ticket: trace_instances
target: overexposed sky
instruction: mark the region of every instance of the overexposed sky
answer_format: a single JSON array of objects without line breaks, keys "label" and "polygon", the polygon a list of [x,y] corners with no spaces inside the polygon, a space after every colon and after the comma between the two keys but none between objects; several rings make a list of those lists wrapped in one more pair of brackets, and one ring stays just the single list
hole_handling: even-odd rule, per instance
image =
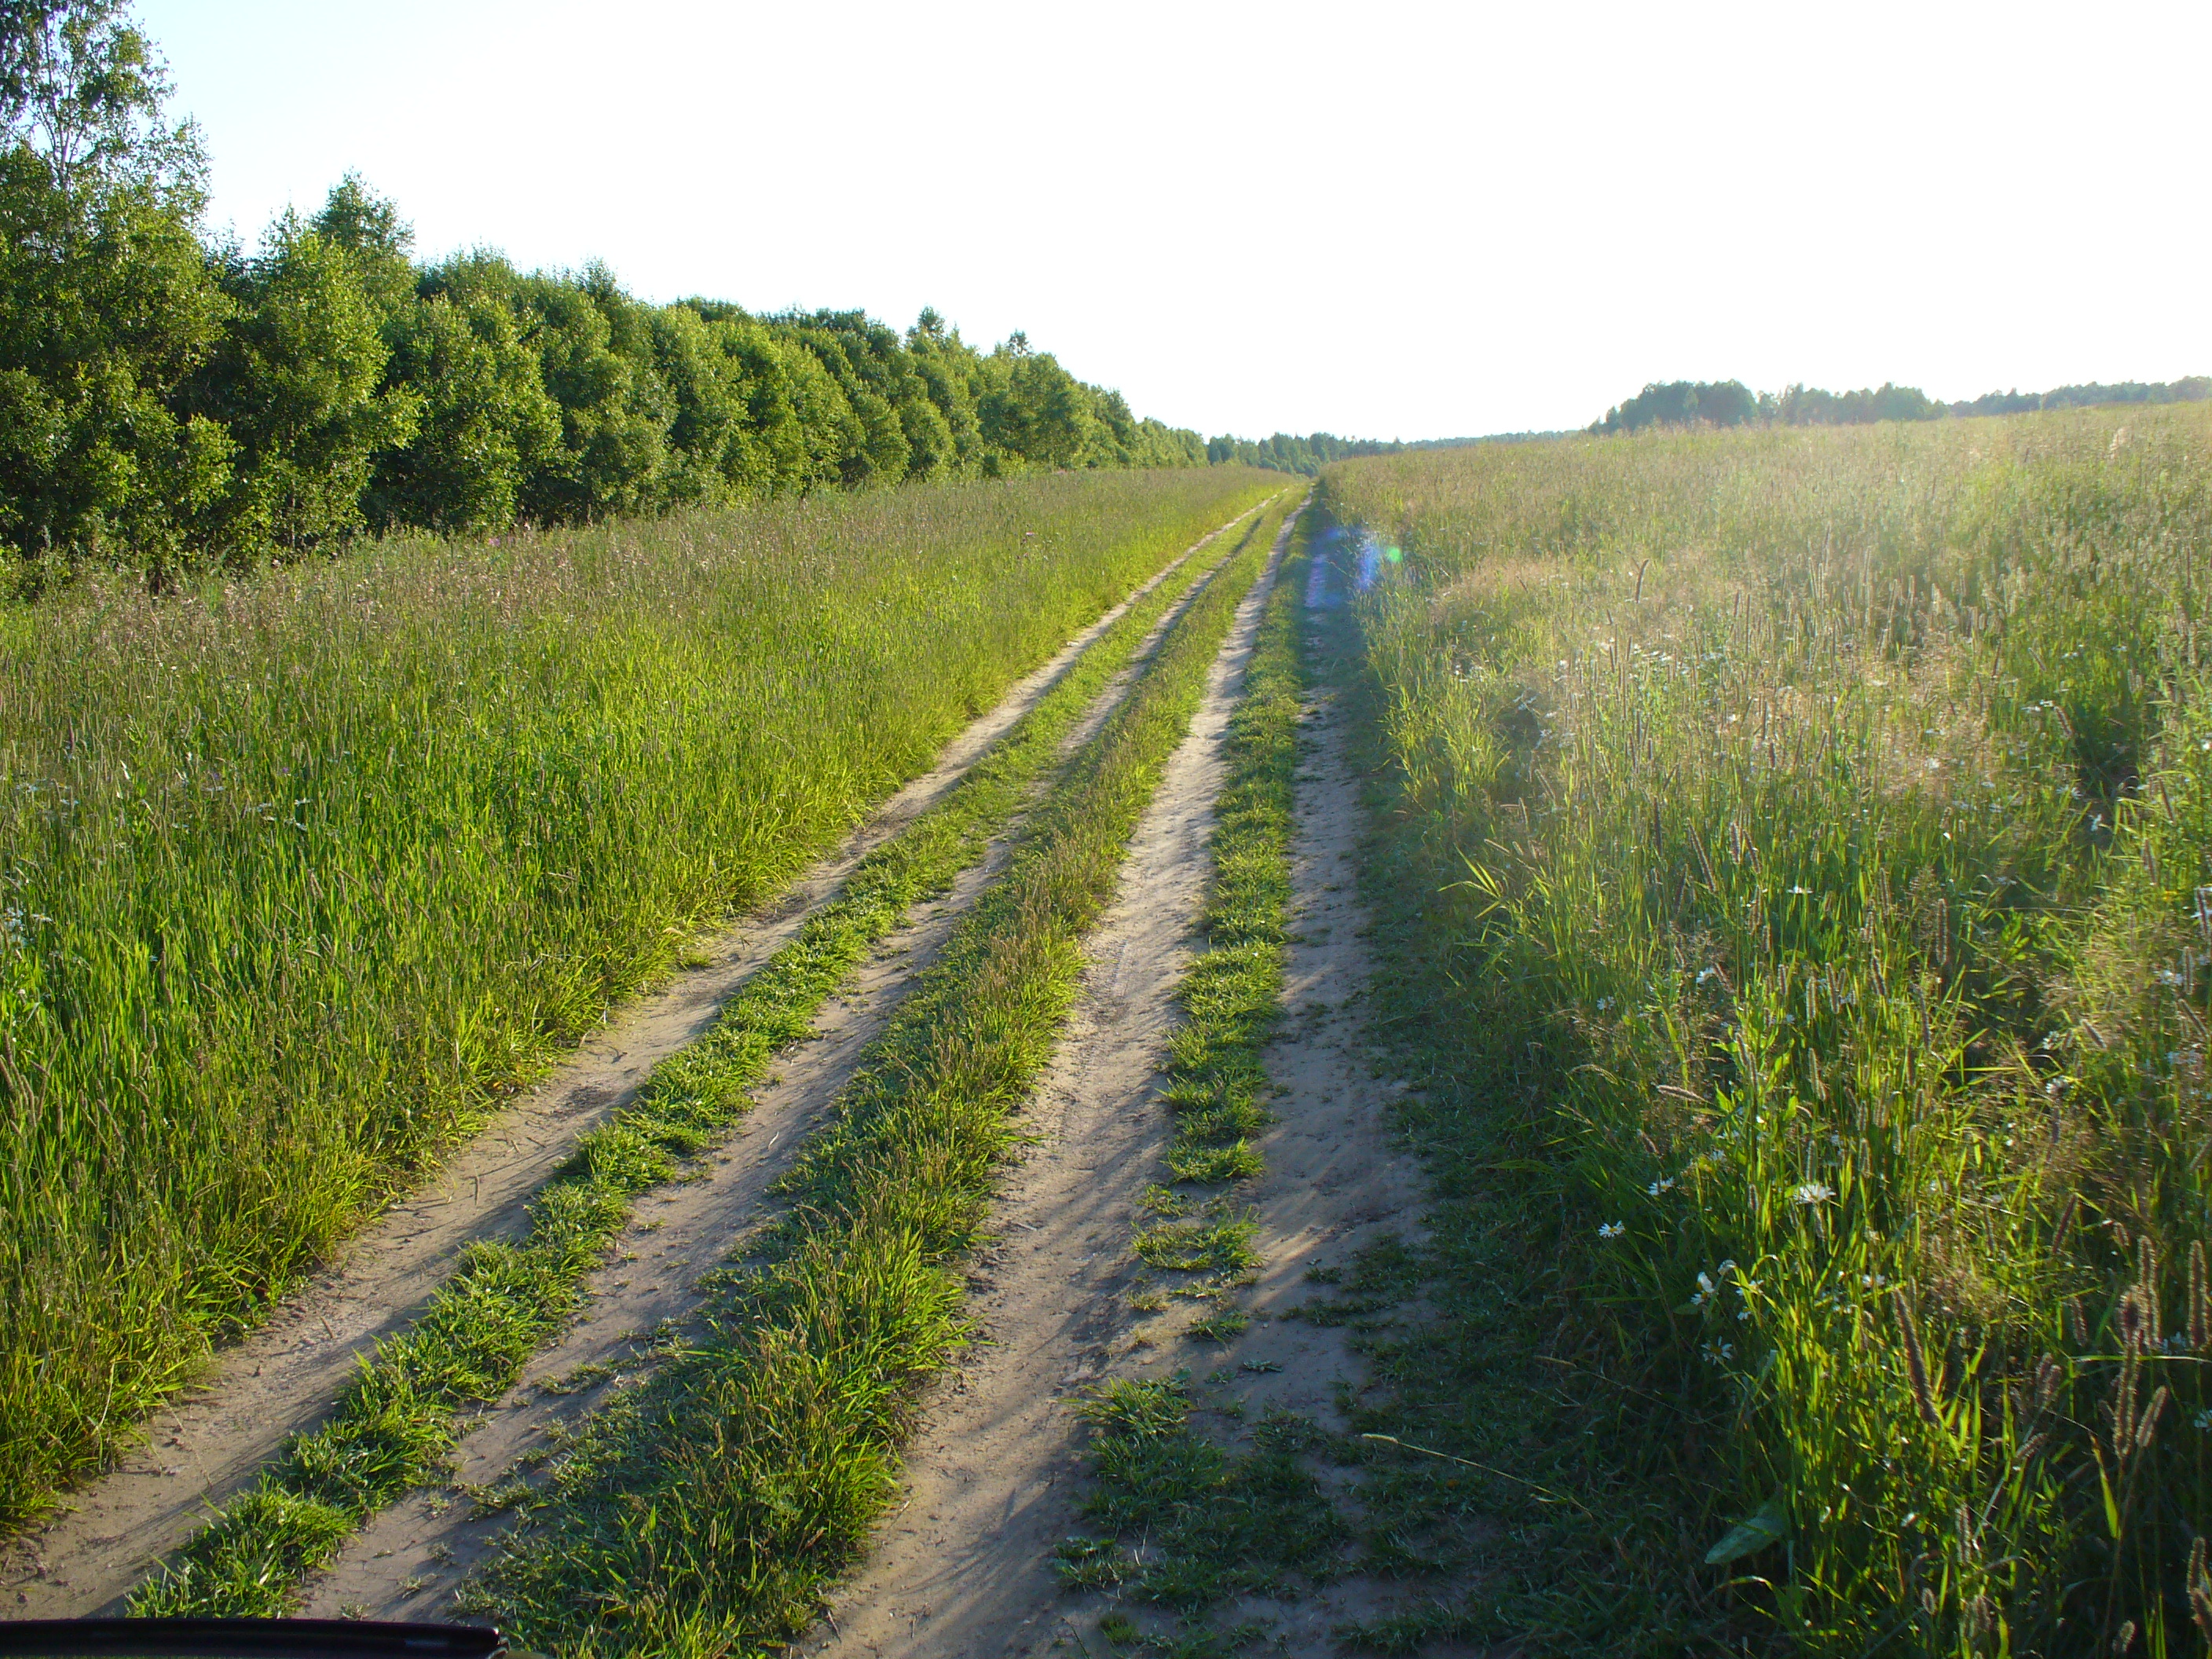
[{"label": "overexposed sky", "polygon": [[1417,438],[1583,425],[1650,380],[1693,378],[1853,387],[1893,379],[1949,399],[2004,387],[2212,373],[2210,4],[2087,3],[1429,4],[1052,4],[520,0],[138,0],[213,158],[214,218],[252,238],[288,202],[310,211],[348,167],[400,203],[426,254],[489,244],[527,267],[605,260],[633,290],[656,300],[702,293],[757,308],[858,307],[902,327],[933,304],[981,344],[1020,328],[1084,378],[1122,388],[1137,411],[1204,430]]}]

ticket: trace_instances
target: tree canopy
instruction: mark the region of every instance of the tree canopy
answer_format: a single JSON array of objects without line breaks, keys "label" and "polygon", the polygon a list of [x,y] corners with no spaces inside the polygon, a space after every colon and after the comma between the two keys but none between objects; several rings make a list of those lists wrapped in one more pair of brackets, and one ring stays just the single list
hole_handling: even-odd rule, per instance
[{"label": "tree canopy", "polygon": [[32,590],[88,560],[132,565],[159,586],[191,568],[236,568],[333,546],[358,532],[418,528],[453,535],[815,490],[1053,469],[1194,466],[1210,460],[1200,434],[1135,416],[1120,393],[1085,383],[1020,335],[981,351],[931,310],[904,333],[856,311],[756,314],[704,298],[655,305],[628,294],[609,269],[525,273],[489,251],[422,263],[398,206],[349,174],[311,217],[286,214],[250,249],[204,236],[205,157],[192,127],[165,124],[166,76],[121,0],[0,0],[0,582]]}]

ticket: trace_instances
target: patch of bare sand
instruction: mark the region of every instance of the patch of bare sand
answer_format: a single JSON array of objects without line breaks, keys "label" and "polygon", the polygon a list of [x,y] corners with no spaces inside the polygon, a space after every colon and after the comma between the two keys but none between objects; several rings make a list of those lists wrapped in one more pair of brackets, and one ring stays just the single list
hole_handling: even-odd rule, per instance
[{"label": "patch of bare sand", "polygon": [[12,1597],[14,1617],[76,1617],[117,1608],[121,1598],[217,1506],[252,1480],[289,1437],[322,1421],[361,1355],[410,1323],[471,1243],[519,1234],[529,1197],[568,1155],[578,1137],[630,1097],[656,1065],[703,1031],[720,1006],[835,892],[859,860],[935,804],[1126,610],[1222,533],[1218,530],[1194,544],[1085,629],[949,744],[933,769],[897,792],[831,856],[808,870],[773,905],[725,930],[703,949],[708,963],[618,1011],[544,1082],[525,1092],[414,1192],[384,1212],[251,1334],[218,1355],[203,1381],[151,1416],[143,1444],[72,1496],[69,1507],[7,1543],[0,1558],[0,1598]]}]

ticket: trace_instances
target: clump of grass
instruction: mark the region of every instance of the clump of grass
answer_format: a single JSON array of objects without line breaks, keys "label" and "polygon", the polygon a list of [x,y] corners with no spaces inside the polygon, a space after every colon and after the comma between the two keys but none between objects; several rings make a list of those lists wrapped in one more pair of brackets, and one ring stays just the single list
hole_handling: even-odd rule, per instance
[{"label": "clump of grass", "polygon": [[[1487,1501],[1527,1506],[1526,1483],[1583,1496],[1602,1528],[1561,1507],[1515,1539],[1533,1571],[1458,1607],[1459,1634],[1547,1651],[1655,1651],[1751,1638],[1813,1653],[2174,1651],[2193,1642],[2193,1521],[2206,1507],[2203,1249],[2212,1207],[2203,1159],[2212,737],[2198,626],[2212,507],[2203,410],[2133,420],[2126,435],[2090,414],[1851,433],[1749,433],[1353,463],[1324,481],[1336,514],[1398,546],[1359,610],[1382,834],[1368,872],[1388,921],[1384,1003],[1425,1088],[1407,1115],[1436,1179],[1425,1291],[1438,1316],[1418,1340],[1379,1340],[1376,1362],[1397,1397],[1365,1422],[1504,1471]],[[1436,1477],[1377,1468],[1368,1507],[1414,1537],[1448,1538],[1453,1510]]]},{"label": "clump of grass", "polygon": [[1237,604],[1265,564],[1279,507],[1263,517],[1176,623],[1120,708],[1042,802],[1009,869],[956,930],[783,1185],[791,1206],[726,1284],[695,1339],[644,1387],[591,1422],[545,1498],[473,1588],[472,1601],[531,1644],[605,1654],[721,1650],[788,1640],[811,1622],[817,1588],[849,1558],[895,1485],[896,1455],[913,1385],[943,1364],[962,1337],[955,1259],[980,1237],[994,1170],[1010,1143],[1009,1122],[1050,1053],[1080,970],[1080,937],[1109,899],[1128,837],[1189,721]]},{"label": "clump of grass", "polygon": [[[1293,1594],[1301,1585],[1326,1582],[1341,1571],[1349,1530],[1322,1490],[1307,1456],[1320,1437],[1311,1424],[1289,1414],[1273,1412],[1252,1427],[1252,1450],[1232,1455],[1195,1431],[1189,1421],[1194,1403],[1183,1373],[1165,1378],[1116,1380],[1078,1405],[1078,1413],[1093,1430],[1090,1454],[1096,1485],[1082,1503],[1085,1516],[1109,1534],[1109,1539],[1070,1538],[1054,1553],[1062,1587],[1073,1590],[1115,1589],[1127,1597],[1195,1616],[1235,1594]],[[1207,1632],[1200,1626],[1186,1638],[1242,1642],[1249,1632]],[[1115,1540],[1138,1537],[1145,1541],[1140,1553]]]},{"label": "clump of grass", "polygon": [[1182,1273],[1236,1272],[1258,1265],[1259,1259],[1252,1246],[1257,1223],[1249,1216],[1219,1214],[1197,1219],[1163,1221],[1139,1230],[1133,1238],[1133,1248],[1139,1259],[1156,1270]]},{"label": "clump of grass", "polygon": [[[678,1176],[680,1161],[704,1151],[743,1114],[777,1053],[808,1035],[819,1006],[916,904],[948,887],[1014,817],[1092,699],[1141,644],[1155,620],[1209,568],[1196,561],[1130,607],[943,801],[861,860],[840,890],[723,1006],[707,1033],[659,1065],[636,1099],[579,1140],[574,1154],[530,1202],[528,1231],[519,1243],[476,1244],[408,1333],[378,1346],[325,1426],[293,1440],[278,1466],[195,1537],[133,1597],[133,1610],[147,1615],[245,1616],[283,1607],[298,1575],[325,1561],[351,1528],[404,1492],[443,1474],[462,1408],[498,1400],[526,1361],[573,1314],[585,1273],[604,1259],[640,1194]],[[512,1507],[529,1494],[513,1486],[495,1508]],[[331,1512],[349,1517],[343,1529],[329,1524]]]},{"label": "clump of grass", "polygon": [[1275,475],[1206,470],[916,488],[514,538],[503,547],[398,544],[156,599],[96,578],[40,605],[0,606],[0,1519],[35,1510],[61,1480],[98,1468],[144,1412],[493,1102],[672,962],[693,929],[773,892],[1026,670],[1202,532],[1281,484]]}]

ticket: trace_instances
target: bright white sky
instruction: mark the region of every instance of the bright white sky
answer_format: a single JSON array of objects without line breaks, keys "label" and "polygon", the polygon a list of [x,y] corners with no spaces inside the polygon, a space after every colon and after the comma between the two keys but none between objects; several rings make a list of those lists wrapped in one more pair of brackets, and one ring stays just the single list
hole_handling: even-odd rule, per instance
[{"label": "bright white sky", "polygon": [[1206,431],[1419,437],[1583,425],[1651,379],[1856,386],[1895,379],[1948,399],[1997,388],[2212,373],[2212,124],[2206,120],[2212,5],[1761,0],[1755,4],[1151,3],[757,3],[682,0],[139,0],[214,161],[215,220],[252,237],[288,202],[310,211],[349,167],[400,203],[426,254],[487,243],[528,267],[605,259],[633,290],[658,300],[704,293],[755,308],[858,307],[902,326],[933,304],[981,344],[1020,328],[1084,378],[1122,388],[1138,411]]}]

